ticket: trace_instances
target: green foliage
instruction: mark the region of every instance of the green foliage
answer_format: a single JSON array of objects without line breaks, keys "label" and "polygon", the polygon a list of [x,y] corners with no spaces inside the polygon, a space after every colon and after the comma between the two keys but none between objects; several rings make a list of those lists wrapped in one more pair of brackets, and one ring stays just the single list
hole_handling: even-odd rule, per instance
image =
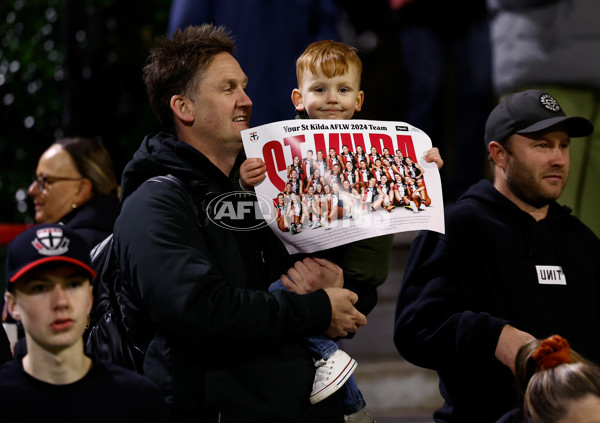
[{"label": "green foliage", "polygon": [[31,222],[33,212],[25,194],[35,170],[39,156],[56,138],[77,135],[100,136],[113,156],[117,172],[120,173],[145,134],[158,129],[156,121],[149,108],[141,73],[153,39],[166,32],[170,0],[11,0],[4,0],[0,6],[0,61],[0,222]]}]

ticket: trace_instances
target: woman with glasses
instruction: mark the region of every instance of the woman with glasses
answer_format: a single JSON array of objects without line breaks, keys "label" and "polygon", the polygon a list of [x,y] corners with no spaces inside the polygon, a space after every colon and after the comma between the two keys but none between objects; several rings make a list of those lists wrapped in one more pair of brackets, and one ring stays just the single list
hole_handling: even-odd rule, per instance
[{"label": "woman with glasses", "polygon": [[36,223],[62,223],[78,232],[92,248],[112,232],[113,224],[120,211],[119,198],[120,188],[116,178],[112,161],[108,152],[98,139],[74,137],[58,140],[43,153],[39,160],[34,180],[27,191],[34,201]]}]

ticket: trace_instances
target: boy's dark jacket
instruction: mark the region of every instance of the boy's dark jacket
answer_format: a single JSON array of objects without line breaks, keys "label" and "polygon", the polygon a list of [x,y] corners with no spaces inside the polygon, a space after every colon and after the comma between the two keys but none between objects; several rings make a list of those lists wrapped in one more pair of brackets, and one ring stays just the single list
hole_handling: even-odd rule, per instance
[{"label": "boy's dark jacket", "polygon": [[[145,139],[124,172],[122,183],[122,212],[115,225],[115,246],[124,278],[125,323],[136,344],[146,349],[144,372],[160,386],[175,412],[204,421],[240,422],[277,421],[303,422],[316,420],[331,421],[341,418],[338,395],[319,407],[332,415],[317,417],[308,400],[314,376],[313,361],[299,341],[304,335],[321,333],[328,328],[331,320],[331,306],[324,290],[301,296],[282,291],[267,293],[268,285],[288,269],[289,258],[268,227],[255,231],[233,231],[218,227],[207,217],[209,202],[221,194],[234,191],[233,183],[200,152],[164,133]],[[172,174],[188,185],[196,204],[190,204],[183,192],[170,185],[147,181],[152,176]],[[240,165],[239,159],[232,172]]]},{"label": "boy's dark jacket", "polygon": [[[596,362],[600,360],[600,241],[591,230],[570,214],[570,210],[552,201],[546,218],[538,221],[501,194],[487,181],[481,181],[470,188],[460,201],[445,209],[446,235],[424,231],[413,242],[397,305],[394,340],[399,352],[412,363],[439,371],[441,392],[446,400],[444,407],[436,412],[436,422],[493,422],[516,405],[515,382],[510,370],[495,358],[495,350],[501,330],[507,323],[538,338],[559,334],[568,339],[573,349]],[[536,266],[560,266],[566,277],[566,285],[539,284]]]},{"label": "boy's dark jacket", "polygon": [[[367,238],[317,252],[315,254],[331,260],[344,270],[344,287],[358,294],[358,300],[355,306],[360,312],[366,315],[372,311],[378,302],[378,293],[376,288],[385,282],[389,274],[391,253],[394,241],[394,233],[375,237]],[[301,111],[296,110],[295,119],[310,119],[305,109]],[[296,259],[301,259],[305,254],[298,254]],[[349,338],[354,337],[350,334]]]}]

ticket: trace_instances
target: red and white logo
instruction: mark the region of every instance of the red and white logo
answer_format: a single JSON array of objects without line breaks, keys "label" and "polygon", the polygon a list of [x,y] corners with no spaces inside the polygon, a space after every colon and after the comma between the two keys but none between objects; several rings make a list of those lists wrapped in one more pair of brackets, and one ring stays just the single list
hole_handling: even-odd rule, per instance
[{"label": "red and white logo", "polygon": [[70,242],[69,238],[65,237],[61,228],[44,228],[37,230],[36,237],[32,242],[32,244],[41,255],[52,256],[62,255],[66,253]]}]

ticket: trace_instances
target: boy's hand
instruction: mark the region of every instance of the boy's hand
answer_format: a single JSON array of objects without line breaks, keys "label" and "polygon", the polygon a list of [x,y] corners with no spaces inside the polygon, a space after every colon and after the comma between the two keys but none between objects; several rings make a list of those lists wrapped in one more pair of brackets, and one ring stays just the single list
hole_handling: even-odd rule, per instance
[{"label": "boy's hand", "polygon": [[261,183],[266,177],[266,166],[263,160],[259,158],[247,158],[242,164],[240,168],[240,184],[243,190],[251,190],[255,186]]},{"label": "boy's hand", "polygon": [[438,169],[441,169],[444,163],[442,159],[438,147],[434,147],[432,148],[426,152],[424,157],[426,162],[434,162],[438,165]]},{"label": "boy's hand", "polygon": [[310,293],[318,289],[323,289],[331,287],[341,288],[343,285],[343,272],[341,268],[332,262],[325,259],[308,257],[300,261],[296,262],[293,267],[288,270],[288,275],[281,275],[281,281],[288,290],[300,294],[305,294]]}]

